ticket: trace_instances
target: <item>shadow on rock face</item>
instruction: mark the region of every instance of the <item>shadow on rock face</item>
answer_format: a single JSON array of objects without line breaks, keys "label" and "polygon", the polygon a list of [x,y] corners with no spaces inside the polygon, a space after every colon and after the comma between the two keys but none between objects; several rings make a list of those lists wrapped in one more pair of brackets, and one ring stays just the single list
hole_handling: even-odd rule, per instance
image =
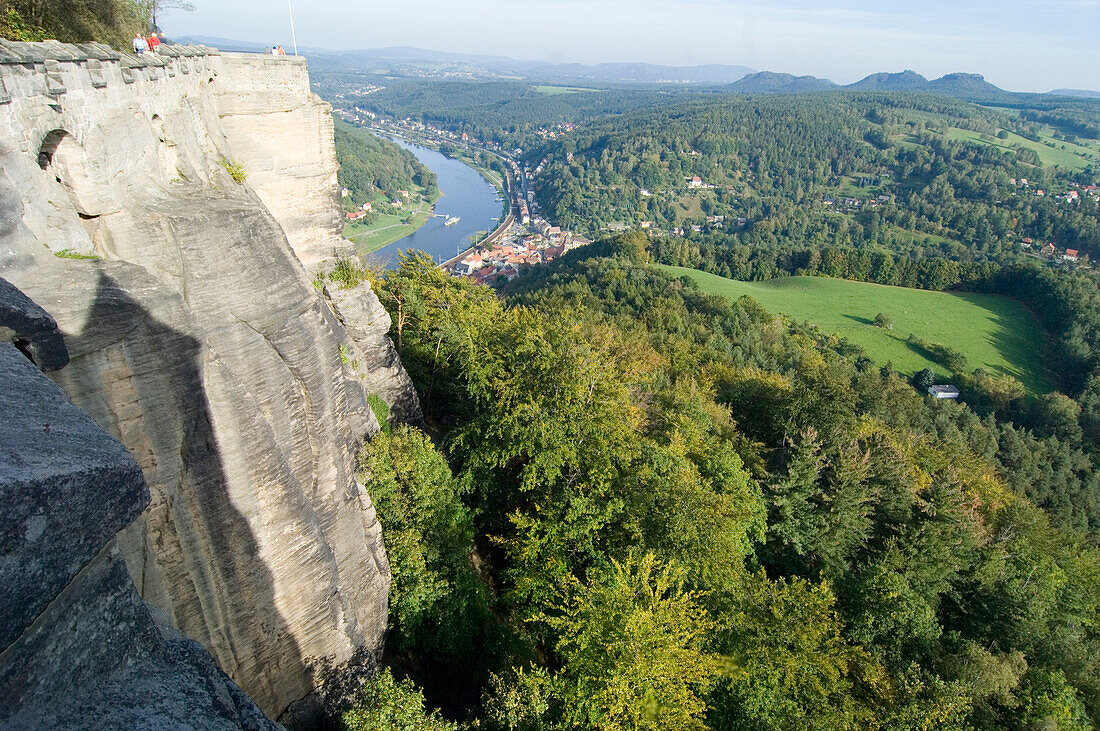
[{"label": "shadow on rock face", "polygon": [[129,268],[106,273],[101,266],[83,331],[66,339],[73,357],[73,381],[67,389],[76,403],[103,420],[107,413],[120,439],[140,461],[152,491],[152,503],[136,524],[120,535],[130,572],[144,599],[167,610],[180,630],[205,645],[226,672],[273,718],[284,710],[286,687],[310,687],[312,674],[275,602],[273,574],[261,558],[249,520],[238,507],[224,469],[204,380],[204,346],[201,341],[160,321],[128,293],[141,288],[142,281],[118,282],[113,276],[128,276]]}]

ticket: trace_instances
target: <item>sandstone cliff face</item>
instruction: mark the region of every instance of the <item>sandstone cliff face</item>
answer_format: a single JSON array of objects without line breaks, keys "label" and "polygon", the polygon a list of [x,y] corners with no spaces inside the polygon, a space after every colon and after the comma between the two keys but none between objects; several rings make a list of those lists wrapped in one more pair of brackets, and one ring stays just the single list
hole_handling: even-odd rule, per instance
[{"label": "sandstone cliff face", "polygon": [[64,393],[33,366],[55,371],[69,362],[66,348],[52,318],[5,281],[0,281],[0,408],[6,416],[0,428],[0,582],[5,600],[0,604],[0,727],[16,729],[67,728],[176,728],[276,729],[245,694],[224,675],[200,645],[155,622],[153,609],[140,600],[115,543],[115,533],[138,516],[150,499],[139,466],[125,448],[69,402]]},{"label": "sandstone cliff face", "polygon": [[348,247],[341,235],[343,218],[339,205],[335,148],[331,107],[309,91],[309,82],[304,59],[250,54],[223,54],[218,58],[221,74],[212,90],[215,107],[229,147],[248,173],[248,183],[279,222],[296,254],[307,270],[314,271],[321,261]]},{"label": "sandstone cliff face", "polygon": [[362,374],[370,392],[378,395],[389,405],[391,421],[424,427],[424,419],[414,385],[403,367],[397,352],[388,336],[392,324],[389,314],[371,290],[369,283],[363,282],[354,287],[344,288],[337,284],[331,285],[326,291],[336,316],[345,327],[352,344],[352,361],[357,372]]},{"label": "sandstone cliff face", "polygon": [[[363,382],[342,361],[340,349],[356,347],[326,301],[313,288],[299,257],[314,262],[338,243],[331,127],[325,106],[307,93],[304,62],[169,46],[170,57],[119,55],[97,45],[0,43],[0,272],[57,318],[73,362],[53,377],[72,399],[135,455],[151,490],[151,505],[119,538],[119,547],[142,598],[165,610],[180,631],[204,645],[228,674],[273,718],[312,690],[316,662],[340,667],[380,647],[386,620],[389,574],[379,526],[368,496],[354,480],[354,450],[378,426],[366,403]],[[222,161],[241,162],[249,176],[243,185],[233,181]],[[264,147],[278,128],[281,142]],[[58,258],[60,252],[97,258]]]}]

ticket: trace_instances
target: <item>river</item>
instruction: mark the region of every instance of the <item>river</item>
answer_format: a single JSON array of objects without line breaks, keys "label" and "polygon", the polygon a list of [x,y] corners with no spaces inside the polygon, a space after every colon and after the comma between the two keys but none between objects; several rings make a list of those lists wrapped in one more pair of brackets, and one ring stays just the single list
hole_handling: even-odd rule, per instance
[{"label": "river", "polygon": [[[446,261],[470,246],[485,232],[493,230],[498,224],[503,205],[495,188],[474,169],[461,161],[447,157],[436,151],[400,140],[393,141],[413,153],[420,162],[435,173],[442,196],[435,205],[435,216],[413,233],[371,254],[366,258],[392,265],[399,251],[410,248],[425,251],[437,261]],[[446,227],[445,220],[454,216],[460,217],[459,222]]]}]

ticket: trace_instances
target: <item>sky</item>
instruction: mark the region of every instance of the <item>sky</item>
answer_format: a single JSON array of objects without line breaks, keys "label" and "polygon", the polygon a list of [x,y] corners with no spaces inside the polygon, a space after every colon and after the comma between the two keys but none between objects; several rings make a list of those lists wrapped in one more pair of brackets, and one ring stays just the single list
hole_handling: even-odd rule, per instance
[{"label": "sky", "polygon": [[290,11],[299,45],[334,50],[409,46],[444,51],[509,56],[516,59],[590,63],[620,61],[680,65],[713,63],[745,65],[755,69],[825,77],[846,84],[873,72],[912,69],[930,78],[957,71],[983,74],[991,83],[1015,91],[1048,91],[1055,88],[1100,89],[1100,0],[900,0],[811,2],[807,0],[446,0],[192,0],[193,12],[162,11],[159,24],[169,36],[200,35],[291,46]]}]

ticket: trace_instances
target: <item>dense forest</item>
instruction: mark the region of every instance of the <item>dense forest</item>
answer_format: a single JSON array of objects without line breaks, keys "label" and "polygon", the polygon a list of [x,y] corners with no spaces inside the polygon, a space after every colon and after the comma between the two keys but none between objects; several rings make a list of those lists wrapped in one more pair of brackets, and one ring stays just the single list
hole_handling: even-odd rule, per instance
[{"label": "dense forest", "polygon": [[340,166],[338,180],[341,186],[349,191],[347,198],[353,204],[360,204],[374,200],[380,194],[390,199],[398,198],[400,190],[422,190],[425,197],[431,199],[439,193],[435,174],[419,162],[413,154],[393,143],[334,117],[336,153]]},{"label": "dense forest", "polygon": [[[593,233],[615,223],[667,231],[682,227],[688,239],[756,250],[800,246],[853,246],[917,257],[935,254],[961,260],[987,260],[1018,252],[1025,237],[1100,256],[1100,217],[1095,198],[1059,199],[1071,186],[1095,183],[1100,176],[1097,148],[1068,143],[1078,154],[1057,158],[1076,167],[1041,164],[1042,149],[1058,151],[1077,135],[1062,128],[1054,132],[1025,116],[986,109],[952,99],[914,94],[829,92],[769,98],[727,98],[678,104],[591,122],[562,138],[533,148],[527,156],[531,163],[548,160],[539,178],[539,199],[549,216],[566,227]],[[1029,116],[1055,123],[1058,115],[1037,112]],[[1089,118],[1100,122],[1100,104]]]},{"label": "dense forest", "polygon": [[394,319],[394,335],[438,441],[401,426],[365,446],[362,475],[385,523],[394,581],[388,669],[344,717],[348,729],[401,720],[409,728],[452,728],[456,722],[490,729],[1091,728],[1100,718],[1100,574],[1098,486],[1088,435],[1064,414],[1066,397],[1036,400],[1027,422],[992,378],[973,384],[969,403],[936,402],[844,341],[771,315],[748,298],[731,304],[646,265],[648,239],[634,233],[593,244],[513,282],[501,297],[486,287],[447,277],[424,258],[411,258],[373,283]]},{"label": "dense forest", "polygon": [[353,90],[374,79],[370,76],[320,71],[315,84],[328,101],[338,108],[348,110],[358,107],[392,118],[409,119],[468,134],[482,140],[526,148],[541,141],[536,130],[564,123],[574,123],[632,110],[643,109],[687,98],[693,92],[680,88],[659,89],[651,86],[597,89],[564,94],[545,94],[531,84],[509,81],[478,82],[411,79],[387,80],[383,90],[359,96]]},{"label": "dense forest", "polygon": [[[363,448],[363,476],[389,528],[395,607],[388,668],[344,719],[348,729],[401,721],[413,728],[985,729],[1092,728],[1100,721],[1100,550],[1100,288],[1094,273],[1023,248],[1024,239],[1100,257],[1100,213],[1086,186],[1100,182],[1100,105],[1014,94],[992,109],[943,95],[848,90],[763,98],[639,87],[548,96],[525,84],[416,81],[370,94],[368,108],[521,147],[545,215],[565,228],[597,235],[613,225],[653,230],[610,237],[528,272],[498,292],[447,276],[415,256],[372,282],[394,320],[392,335],[420,395],[434,440],[402,426]],[[930,399],[921,372],[911,382],[841,338],[769,313],[748,297],[732,303],[649,265],[676,264],[749,281],[804,273],[936,290],[1006,294],[1032,307],[1047,335],[1059,393],[1029,394],[1013,377],[947,366],[962,394],[958,402]],[[948,344],[917,342],[947,362],[965,360]],[[538,134],[562,122],[580,123],[565,134]]]}]

